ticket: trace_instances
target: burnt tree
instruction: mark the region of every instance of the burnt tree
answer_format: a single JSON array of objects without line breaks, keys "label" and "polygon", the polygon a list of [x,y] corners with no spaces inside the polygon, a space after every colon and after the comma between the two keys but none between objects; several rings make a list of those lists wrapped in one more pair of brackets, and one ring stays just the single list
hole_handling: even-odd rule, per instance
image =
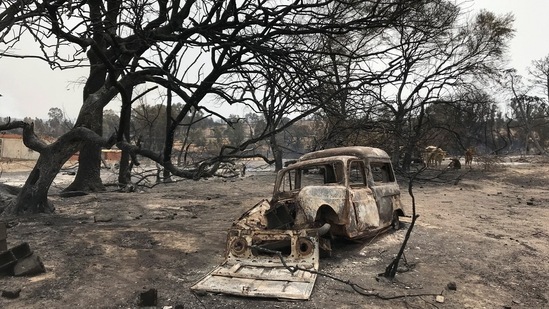
[{"label": "burnt tree", "polygon": [[[155,84],[165,91],[169,89],[184,103],[181,112],[173,117],[167,133],[174,130],[191,110],[201,110],[224,119],[216,110],[208,107],[207,102],[220,101],[230,104],[239,104],[242,97],[232,91],[230,85],[241,82],[241,72],[261,71],[265,64],[274,69],[310,78],[314,88],[323,83],[323,75],[318,68],[307,66],[301,60],[304,54],[316,54],[320,57],[325,54],[308,46],[319,38],[369,31],[378,33],[392,24],[403,22],[402,16],[414,11],[431,1],[390,1],[375,0],[365,1],[295,1],[281,5],[276,1],[229,1],[163,0],[155,2],[106,0],[72,1],[5,0],[0,3],[0,60],[9,57],[34,57],[46,61],[52,68],[65,69],[80,66],[89,66],[89,73],[84,90],[82,105],[74,128],[51,145],[33,142],[29,147],[40,152],[40,158],[13,207],[13,213],[43,212],[48,188],[64,162],[75,152],[81,152],[80,168],[75,181],[68,189],[101,190],[103,186],[99,177],[100,149],[105,139],[102,135],[101,124],[103,108],[123,92],[129,91],[136,96],[140,95],[138,85]],[[195,171],[180,170],[160,154],[123,142],[123,134],[118,134],[117,147],[135,154],[146,156],[163,165],[174,175],[195,178],[208,173],[206,164]],[[28,38],[33,38],[40,52],[27,54],[16,48]],[[254,141],[245,141],[239,145],[225,146],[219,156],[234,155]],[[292,38],[306,37],[310,40],[296,47]],[[118,132],[125,132],[127,121],[122,121]],[[270,136],[283,128],[278,128],[262,137]],[[172,142],[166,140],[166,150]],[[219,158],[204,163],[219,162]]]}]

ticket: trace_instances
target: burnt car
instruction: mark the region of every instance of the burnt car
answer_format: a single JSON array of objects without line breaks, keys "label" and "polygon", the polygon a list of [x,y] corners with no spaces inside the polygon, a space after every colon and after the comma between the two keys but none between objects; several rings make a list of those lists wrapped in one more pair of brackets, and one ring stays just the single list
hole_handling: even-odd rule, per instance
[{"label": "burnt car", "polygon": [[270,209],[266,213],[269,229],[297,229],[319,227],[326,223],[330,224],[330,233],[335,236],[340,236],[352,239],[371,236],[390,226],[396,228],[400,226],[399,217],[404,215],[400,199],[400,191],[390,159],[386,152],[377,148],[356,146],[330,149],[313,152],[302,156],[299,160],[280,171],[277,176]]},{"label": "burnt car", "polygon": [[[356,146],[329,149],[308,153],[278,172],[272,198],[258,203],[234,222],[228,233],[226,246],[225,261],[217,268],[193,286],[194,290],[217,292],[245,296],[297,299],[308,299],[313,289],[321,251],[330,252],[330,239],[340,237],[355,239],[371,236],[391,227],[398,229],[400,225],[399,217],[404,216],[399,189],[390,158],[385,151],[377,148]],[[287,265],[298,266],[293,269]]]}]

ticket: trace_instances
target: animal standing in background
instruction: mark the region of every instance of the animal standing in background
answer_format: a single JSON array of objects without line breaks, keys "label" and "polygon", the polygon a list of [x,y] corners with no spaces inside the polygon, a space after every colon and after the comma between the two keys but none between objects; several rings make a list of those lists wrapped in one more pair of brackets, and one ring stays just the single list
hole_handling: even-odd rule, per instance
[{"label": "animal standing in background", "polygon": [[465,165],[467,165],[471,166],[473,159],[474,151],[472,147],[471,147],[467,149],[465,153]]},{"label": "animal standing in background", "polygon": [[426,146],[425,150],[423,155],[424,161],[427,167],[432,166],[441,166],[442,162],[446,156],[446,152],[440,148],[435,146]]}]

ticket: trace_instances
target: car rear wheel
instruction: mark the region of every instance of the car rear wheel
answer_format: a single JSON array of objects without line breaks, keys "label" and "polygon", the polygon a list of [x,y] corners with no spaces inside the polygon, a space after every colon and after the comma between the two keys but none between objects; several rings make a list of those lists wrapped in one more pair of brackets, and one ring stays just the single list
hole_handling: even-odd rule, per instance
[{"label": "car rear wheel", "polygon": [[394,230],[399,230],[401,226],[401,225],[398,212],[395,211],[393,214],[392,223],[391,221],[391,226],[393,229]]}]

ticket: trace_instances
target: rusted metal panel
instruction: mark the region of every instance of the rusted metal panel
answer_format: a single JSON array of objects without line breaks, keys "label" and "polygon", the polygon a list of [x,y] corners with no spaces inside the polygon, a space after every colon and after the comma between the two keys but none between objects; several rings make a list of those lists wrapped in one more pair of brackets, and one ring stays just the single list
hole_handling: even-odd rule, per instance
[{"label": "rusted metal panel", "polygon": [[[278,230],[260,231],[232,229],[228,236],[225,262],[215,269],[201,280],[190,288],[196,291],[205,291],[244,296],[305,300],[310,298],[317,277],[315,273],[319,266],[319,248],[316,231],[308,230]],[[296,265],[300,269],[293,269]]]},{"label": "rusted metal panel", "polygon": [[380,224],[380,217],[374,196],[371,189],[366,187],[361,188],[353,188],[350,193],[350,197],[356,214],[356,223],[358,231],[366,231],[369,229],[375,229],[379,228]]},{"label": "rusted metal panel", "polygon": [[[304,187],[298,194],[297,199],[300,210],[297,214],[296,220],[299,225],[299,223],[314,222],[317,211],[320,206],[325,205],[330,206],[339,217],[341,219],[347,218],[347,216],[345,204],[347,195],[347,190],[345,186],[310,186],[308,187]],[[336,222],[339,224],[343,224],[346,222]],[[302,220],[304,222],[298,222]]]},{"label": "rusted metal panel", "polygon": [[273,298],[285,299],[306,300],[310,298],[316,279],[316,274],[299,270],[293,274],[281,265],[268,265],[268,263],[262,263],[261,265],[233,264],[225,263],[217,268],[207,276],[190,289],[198,291],[204,291],[243,296]]},{"label": "rusted metal panel", "polygon": [[390,158],[387,153],[383,150],[378,148],[359,146],[353,146],[349,147],[342,147],[323,150],[313,152],[305,154],[299,158],[299,161],[303,161],[313,159],[330,157],[343,156],[355,156],[359,158],[372,158],[389,160]]},{"label": "rusted metal panel", "polygon": [[238,219],[233,223],[233,228],[248,229],[255,229],[262,230],[266,228],[268,224],[265,214],[269,210],[271,206],[269,202],[264,199],[251,208],[247,211]]},{"label": "rusted metal panel", "polygon": [[380,224],[386,226],[390,224],[392,220],[394,211],[401,208],[400,201],[400,193],[398,185],[393,183],[394,184],[390,184],[371,187],[376,197],[377,204],[380,220]]}]

